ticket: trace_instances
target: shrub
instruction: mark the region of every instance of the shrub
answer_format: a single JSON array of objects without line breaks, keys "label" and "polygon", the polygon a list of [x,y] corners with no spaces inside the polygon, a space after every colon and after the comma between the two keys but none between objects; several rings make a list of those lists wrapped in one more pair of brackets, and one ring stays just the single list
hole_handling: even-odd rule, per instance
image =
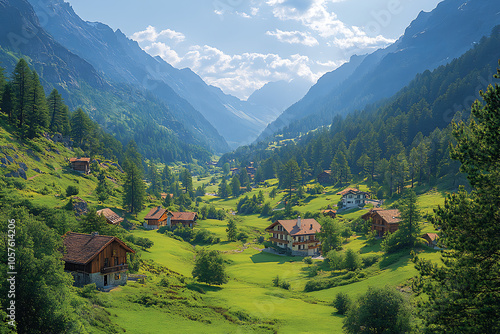
[{"label": "shrub", "polygon": [[246,233],[242,232],[240,232],[237,237],[237,238],[239,241],[243,241],[243,242],[247,240],[248,239],[248,235]]},{"label": "shrub", "polygon": [[288,290],[290,290],[291,286],[289,282],[285,281],[282,281],[280,285],[281,288]]},{"label": "shrub", "polygon": [[66,188],[66,197],[68,197],[78,195],[79,191],[79,188],[76,186],[71,185]]},{"label": "shrub", "polygon": [[340,252],[333,250],[332,250],[327,253],[327,261],[329,265],[332,270],[338,270],[342,269],[343,257],[343,256]]},{"label": "shrub", "polygon": [[262,244],[263,242],[264,244],[265,238],[264,236],[263,236],[259,236],[258,241],[258,243]]},{"label": "shrub", "polygon": [[312,264],[313,262],[311,257],[305,257],[303,260],[304,263],[308,264]]},{"label": "shrub", "polygon": [[372,255],[368,255],[361,258],[362,263],[365,268],[372,266],[374,264],[379,260],[380,256],[375,254],[370,254]]},{"label": "shrub", "polygon": [[351,305],[351,300],[347,294],[342,292],[338,292],[333,302],[333,306],[337,309],[337,313],[341,315],[342,315],[346,314]]},{"label": "shrub", "polygon": [[360,261],[358,253],[357,253],[351,249],[348,249],[345,253],[344,260],[343,258],[342,264],[342,268],[351,271],[353,271],[361,267],[361,261]]}]

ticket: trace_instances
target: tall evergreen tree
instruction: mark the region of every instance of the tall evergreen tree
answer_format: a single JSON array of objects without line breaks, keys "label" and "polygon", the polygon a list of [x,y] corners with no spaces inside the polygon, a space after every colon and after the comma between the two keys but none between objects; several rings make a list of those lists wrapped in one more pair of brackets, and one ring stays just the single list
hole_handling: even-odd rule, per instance
[{"label": "tall evergreen tree", "polygon": [[226,231],[228,239],[228,241],[236,241],[237,239],[237,233],[238,233],[236,224],[234,219],[232,218],[230,218],[227,225]]},{"label": "tall evergreen tree", "polygon": [[295,159],[291,159],[284,165],[281,171],[280,176],[280,185],[289,190],[289,199],[291,199],[293,189],[298,186],[301,179],[301,172],[299,167]]},{"label": "tall evergreen tree", "polygon": [[162,189],[162,181],[160,176],[155,165],[154,164],[150,166],[149,171],[149,176],[150,186],[147,191],[157,197],[159,197]]},{"label": "tall evergreen tree", "polygon": [[123,205],[125,209],[129,212],[137,214],[140,210],[141,211],[144,203],[145,195],[145,185],[142,178],[142,173],[139,169],[136,164],[130,161],[126,160],[124,164],[124,170],[126,174],[124,185],[124,190]]},{"label": "tall evergreen tree", "polygon": [[7,83],[4,87],[3,93],[2,94],[2,98],[0,106],[1,111],[8,116],[8,120],[12,123],[13,121],[14,107],[15,97],[13,91],[13,87],[11,83]]},{"label": "tall evergreen tree", "polygon": [[91,127],[91,121],[87,114],[79,107],[73,114],[71,118],[71,134],[75,144],[80,147],[83,147],[84,141],[88,138]]},{"label": "tall evergreen tree", "polygon": [[29,107],[25,122],[25,128],[26,136],[31,139],[36,137],[44,130],[45,130],[48,124],[48,109],[46,104],[45,93],[41,84],[40,83],[37,73],[34,71],[32,72],[31,87],[29,97]]},{"label": "tall evergreen tree", "polygon": [[[472,119],[467,123],[454,124],[454,135],[458,143],[452,147],[451,156],[461,162],[460,170],[466,174],[474,190],[469,194],[463,188],[456,194],[448,195],[444,205],[435,210],[434,225],[441,228],[440,243],[446,247],[442,252],[442,265],[437,265],[414,256],[414,260],[421,276],[414,286],[419,291],[423,291],[429,296],[422,304],[421,310],[427,333],[492,333],[500,333],[500,150],[500,85],[489,86],[485,92],[479,92],[486,104],[476,101],[472,107]],[[500,69],[495,77],[500,78]]]},{"label": "tall evergreen tree", "polygon": [[132,163],[138,168],[141,173],[144,173],[144,170],[142,162],[142,157],[140,153],[139,152],[138,147],[135,141],[134,140],[130,140],[126,146],[125,149],[125,159],[129,160]]},{"label": "tall evergreen tree", "polygon": [[218,189],[218,196],[221,198],[225,199],[229,197],[231,193],[231,189],[229,185],[227,183],[226,179],[223,177]]},{"label": "tall evergreen tree", "polygon": [[187,168],[183,168],[181,172],[180,177],[181,182],[185,192],[186,192],[190,197],[193,192],[193,185],[192,176],[190,172]]},{"label": "tall evergreen tree", "polygon": [[29,105],[29,97],[31,88],[31,84],[32,74],[26,61],[21,58],[17,64],[14,70],[13,74],[12,83],[14,90],[15,102],[14,113],[14,117],[17,127],[22,130],[28,113]]},{"label": "tall evergreen tree", "polygon": [[164,170],[163,168],[161,179],[162,177],[163,189],[165,191],[167,191],[174,180],[173,179],[173,175],[168,165],[165,165]]},{"label": "tall evergreen tree", "polygon": [[237,175],[235,175],[231,180],[230,185],[232,190],[232,194],[235,198],[239,196],[240,195],[240,191],[241,185],[240,181]]},{"label": "tall evergreen tree", "polygon": [[54,87],[47,99],[47,103],[49,111],[49,120],[50,118],[49,127],[50,132],[59,132],[64,135],[68,134],[70,130],[69,126],[69,122],[68,109],[63,100],[62,96],[58,92]]}]

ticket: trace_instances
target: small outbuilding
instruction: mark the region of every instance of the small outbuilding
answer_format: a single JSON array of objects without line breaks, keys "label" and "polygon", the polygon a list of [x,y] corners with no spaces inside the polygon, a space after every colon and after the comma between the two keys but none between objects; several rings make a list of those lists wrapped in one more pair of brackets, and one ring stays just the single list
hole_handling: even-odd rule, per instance
[{"label": "small outbuilding", "polygon": [[90,158],[71,158],[70,161],[71,166],[73,170],[86,174],[90,174]]},{"label": "small outbuilding", "polygon": [[117,214],[115,212],[108,208],[107,208],[97,211],[97,214],[105,217],[108,224],[117,225],[119,225],[124,219]]}]

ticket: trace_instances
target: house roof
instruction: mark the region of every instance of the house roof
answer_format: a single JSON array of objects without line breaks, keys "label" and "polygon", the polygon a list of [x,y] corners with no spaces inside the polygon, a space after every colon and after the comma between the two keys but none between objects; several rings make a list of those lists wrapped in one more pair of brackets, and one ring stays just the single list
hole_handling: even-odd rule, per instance
[{"label": "house roof", "polygon": [[70,158],[70,162],[90,162],[90,158]]},{"label": "house roof", "polygon": [[69,232],[63,236],[65,250],[63,254],[63,261],[79,264],[86,264],[93,260],[103,249],[113,242],[117,242],[128,252],[136,253],[131,249],[125,243],[116,237],[110,236],[88,234],[84,234]]},{"label": "house roof", "polygon": [[161,193],[161,198],[164,199],[167,197],[168,194],[171,198],[173,198],[173,194]]},{"label": "house roof", "polygon": [[318,175],[326,174],[325,173],[330,175],[331,174],[331,170],[325,170]]},{"label": "house roof", "polygon": [[124,219],[117,214],[115,212],[108,208],[103,209],[98,211],[97,212],[98,215],[102,215],[109,221],[113,224],[118,224],[124,220]]},{"label": "house roof", "polygon": [[337,195],[339,195],[343,196],[349,193],[366,193],[361,191],[356,188],[347,188],[337,193]]},{"label": "house roof", "polygon": [[321,225],[314,219],[301,219],[301,225],[300,229],[297,225],[297,219],[293,220],[279,220],[269,226],[266,230],[271,229],[278,224],[282,226],[291,236],[306,235],[315,234],[321,231]]},{"label": "house roof", "polygon": [[145,217],[144,219],[147,220],[157,220],[161,218],[166,212],[167,210],[160,207],[162,206],[157,206],[159,207],[152,208],[149,212]]},{"label": "house roof", "polygon": [[171,220],[190,221],[194,221],[196,218],[197,220],[197,213],[193,212],[169,212],[167,213],[171,215]]},{"label": "house roof", "polygon": [[321,211],[323,214],[336,213],[338,212],[336,210],[328,209],[327,210],[323,210]]},{"label": "house roof", "polygon": [[434,233],[427,233],[422,236],[422,238],[423,238],[427,237],[430,241],[434,241],[438,239],[439,238],[438,234]]},{"label": "house roof", "polygon": [[391,223],[398,223],[401,221],[400,217],[400,213],[398,209],[393,209],[389,210],[374,210],[375,214],[377,214],[385,221],[390,224]]}]

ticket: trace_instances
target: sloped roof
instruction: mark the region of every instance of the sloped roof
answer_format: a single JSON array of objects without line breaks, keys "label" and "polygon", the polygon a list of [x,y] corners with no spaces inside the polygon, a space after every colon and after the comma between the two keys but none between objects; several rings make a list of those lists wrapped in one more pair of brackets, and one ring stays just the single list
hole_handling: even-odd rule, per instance
[{"label": "sloped roof", "polygon": [[438,234],[434,233],[427,233],[422,236],[423,238],[427,237],[430,241],[434,241],[438,239],[439,238]]},{"label": "sloped roof", "polygon": [[325,173],[330,175],[331,174],[331,170],[325,170],[318,175],[326,174]]},{"label": "sloped roof", "polygon": [[103,209],[98,211],[97,212],[98,215],[102,215],[109,221],[113,224],[118,224],[124,220],[124,219],[117,214],[115,212],[108,208]]},{"label": "sloped roof", "polygon": [[390,210],[378,210],[374,211],[376,215],[377,214],[385,221],[390,224],[393,223],[398,223],[401,221],[400,217],[400,213],[398,209],[392,209]]},{"label": "sloped roof", "polygon": [[117,242],[128,252],[136,253],[118,238],[111,236],[98,235],[74,233],[75,232],[69,232],[63,236],[65,249],[63,256],[63,261],[79,264],[86,264],[93,260],[103,249],[113,242]]},{"label": "sloped roof", "polygon": [[328,210],[324,210],[320,211],[324,214],[333,213],[335,213],[336,215],[337,211],[332,209],[326,209]]},{"label": "sloped roof", "polygon": [[160,207],[162,206],[157,206],[159,207],[152,208],[149,212],[145,217],[144,219],[147,220],[157,220],[161,218],[166,212],[167,210]]},{"label": "sloped roof", "polygon": [[90,158],[70,158],[70,162],[90,162]]},{"label": "sloped roof", "polygon": [[292,236],[304,235],[315,234],[321,231],[321,225],[314,219],[301,219],[301,225],[300,229],[297,225],[297,219],[293,220],[279,220],[269,226],[266,230],[270,229],[279,224]]},{"label": "sloped roof", "polygon": [[197,213],[193,212],[170,212],[168,213],[172,215],[171,220],[190,221],[195,221],[193,220],[197,219]]},{"label": "sloped roof", "polygon": [[356,188],[347,188],[337,193],[337,195],[339,195],[343,196],[349,193],[367,193],[361,191]]}]

